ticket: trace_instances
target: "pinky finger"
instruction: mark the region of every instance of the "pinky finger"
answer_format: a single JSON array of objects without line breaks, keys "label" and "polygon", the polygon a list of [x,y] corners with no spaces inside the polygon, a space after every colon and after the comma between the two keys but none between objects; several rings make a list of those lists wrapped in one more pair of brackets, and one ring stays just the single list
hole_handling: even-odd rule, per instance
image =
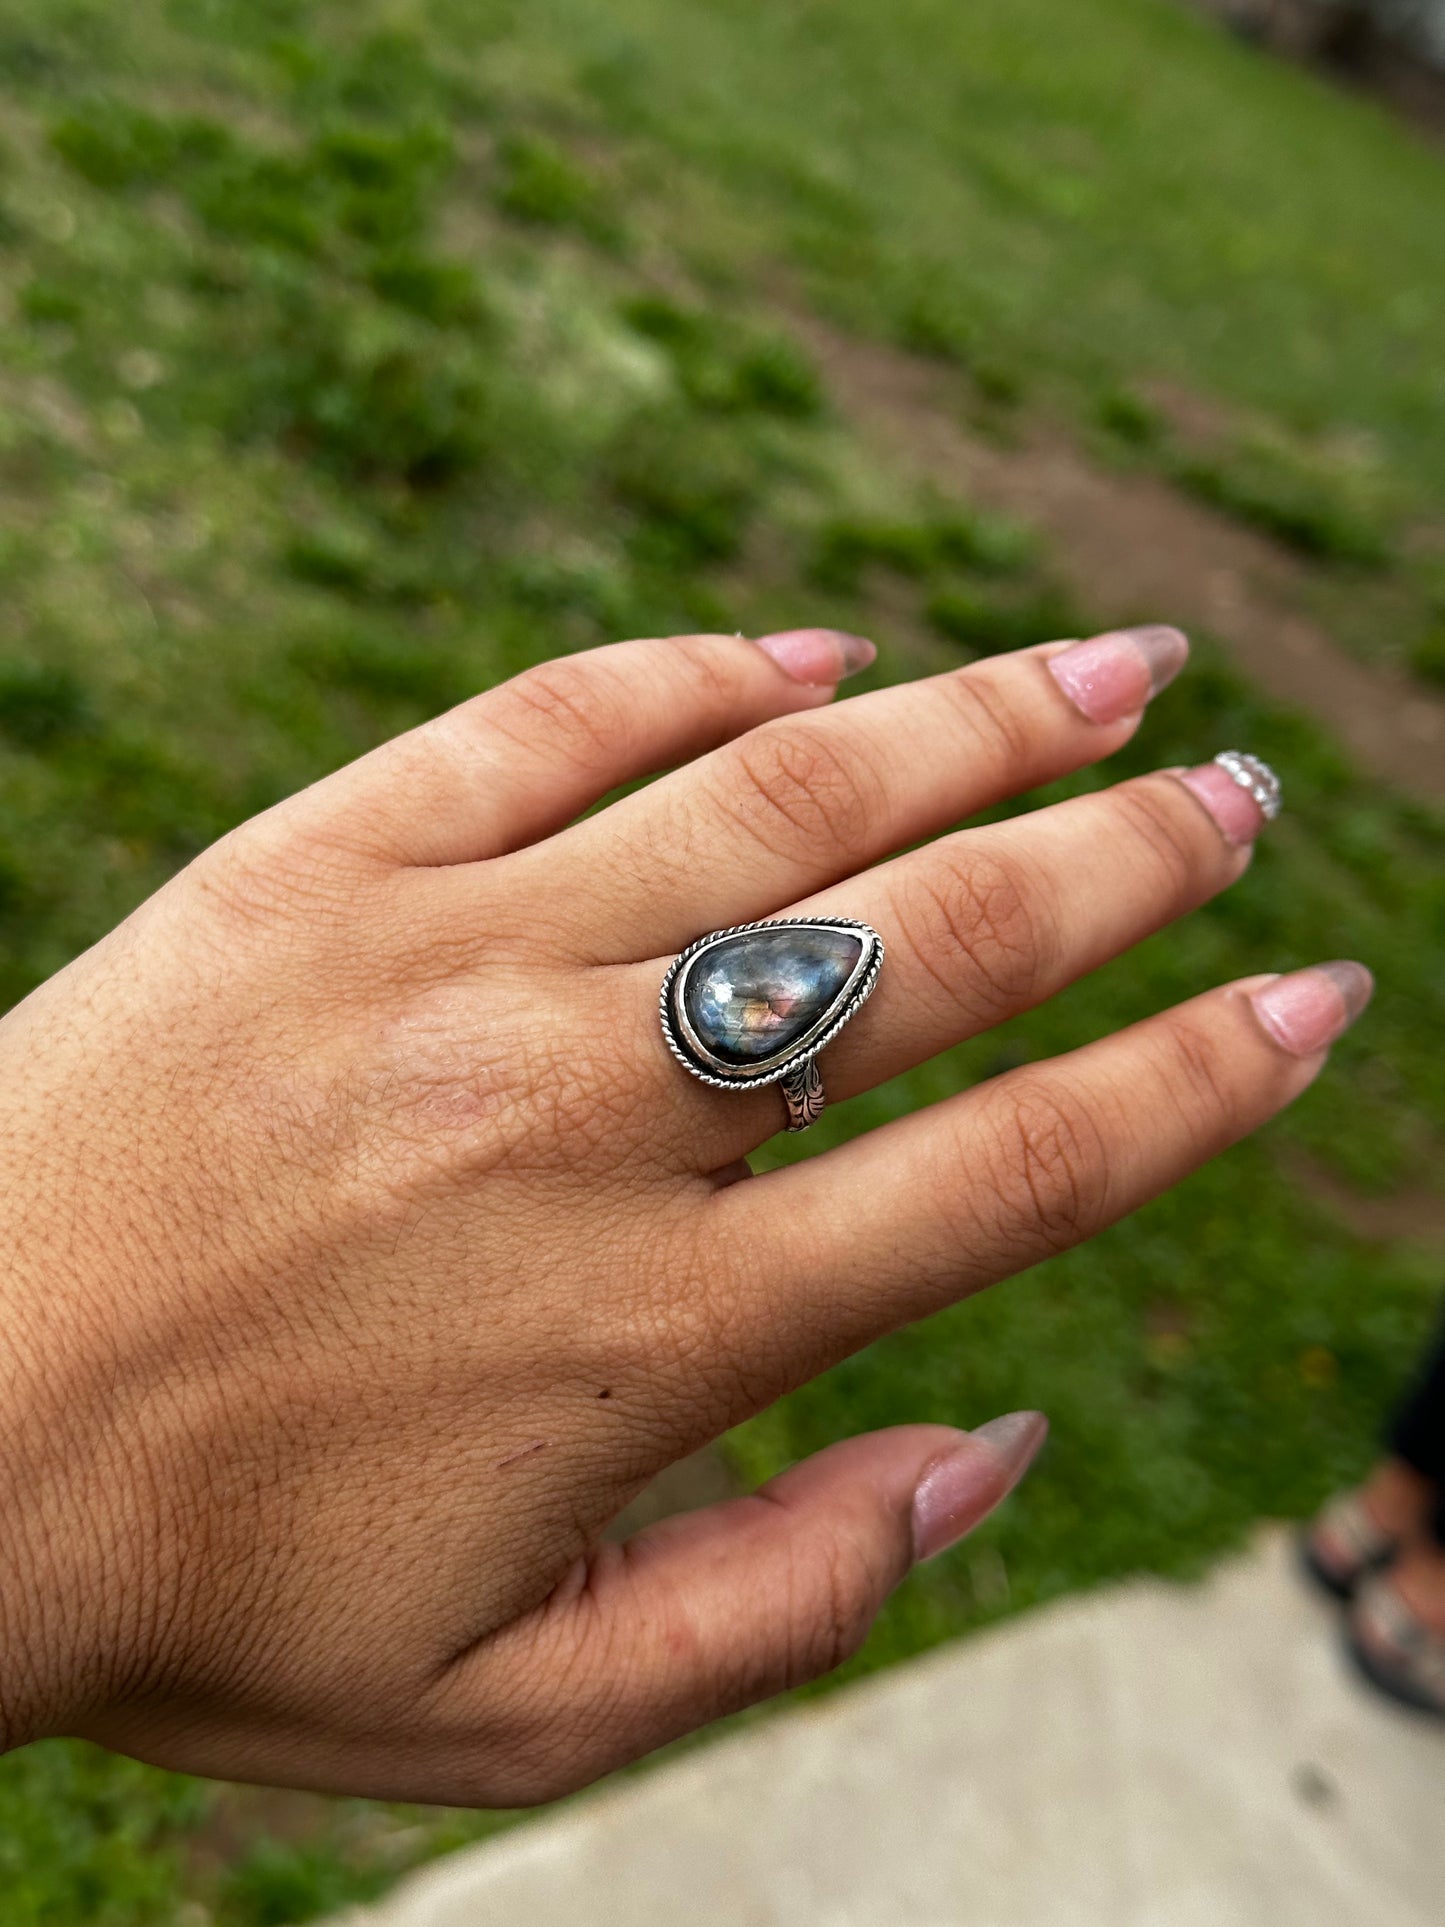
[{"label": "pinky finger", "polygon": [[733,1321],[729,1367],[745,1382],[784,1389],[895,1328],[1085,1240],[1159,1194],[1282,1110],[1314,1081],[1332,1044],[1367,1003],[1373,982],[1362,964],[1341,962],[1223,987],[1059,1058],[1018,1069],[924,1111],[891,1123],[825,1155],[715,1194],[716,1231],[739,1249],[767,1249],[766,1274],[757,1279],[759,1302]]}]

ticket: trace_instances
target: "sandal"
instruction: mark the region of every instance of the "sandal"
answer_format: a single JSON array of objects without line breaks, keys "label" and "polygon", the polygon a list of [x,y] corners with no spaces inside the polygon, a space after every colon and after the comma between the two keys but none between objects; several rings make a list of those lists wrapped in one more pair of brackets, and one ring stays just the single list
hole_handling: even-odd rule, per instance
[{"label": "sandal", "polygon": [[1347,1646],[1352,1659],[1370,1683],[1398,1703],[1445,1720],[1445,1635],[1426,1626],[1415,1614],[1388,1576],[1381,1575],[1363,1581],[1347,1623]]},{"label": "sandal", "polygon": [[1300,1540],[1302,1562],[1312,1578],[1336,1599],[1350,1600],[1363,1579],[1387,1566],[1397,1551],[1399,1541],[1376,1523],[1357,1490],[1338,1495],[1322,1509]]}]

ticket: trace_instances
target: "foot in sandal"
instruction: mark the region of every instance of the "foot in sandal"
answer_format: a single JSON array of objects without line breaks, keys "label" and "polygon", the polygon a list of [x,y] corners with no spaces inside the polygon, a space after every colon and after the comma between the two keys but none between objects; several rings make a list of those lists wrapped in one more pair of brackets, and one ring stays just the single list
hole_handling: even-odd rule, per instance
[{"label": "foot in sandal", "polygon": [[1352,1597],[1363,1578],[1389,1564],[1400,1541],[1376,1522],[1362,1489],[1341,1493],[1328,1502],[1302,1536],[1301,1553],[1305,1569],[1329,1594],[1344,1601]]},{"label": "foot in sandal", "polygon": [[1389,1572],[1377,1574],[1362,1581],[1347,1620],[1347,1642],[1353,1659],[1373,1685],[1401,1703],[1445,1720],[1445,1548],[1420,1542],[1406,1549]]},{"label": "foot in sandal", "polygon": [[1364,1578],[1388,1565],[1404,1542],[1416,1538],[1424,1529],[1434,1501],[1434,1485],[1409,1465],[1394,1457],[1381,1461],[1361,1486],[1336,1496],[1318,1514],[1303,1536],[1301,1548],[1305,1566],[1315,1580],[1337,1598],[1349,1599]]}]

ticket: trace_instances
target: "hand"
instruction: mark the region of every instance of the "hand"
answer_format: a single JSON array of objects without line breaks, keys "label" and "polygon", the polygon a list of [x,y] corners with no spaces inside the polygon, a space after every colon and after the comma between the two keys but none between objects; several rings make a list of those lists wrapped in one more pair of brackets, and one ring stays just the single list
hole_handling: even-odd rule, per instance
[{"label": "hand", "polygon": [[[1028,1414],[971,1434],[921,1425],[839,1443],[754,1495],[604,1546],[602,1529],[657,1471],[875,1337],[1092,1234],[1266,1119],[1306,1087],[1369,985],[1358,965],[1218,990],[1058,1060],[1022,1068],[803,1164],[746,1182],[743,1158],[781,1126],[778,1088],[721,1093],[688,1076],[663,1045],[656,998],[669,957],[707,930],[804,908],[868,920],[888,945],[878,992],[823,1057],[832,1096],[861,1091],[1035,1003],[1228,885],[1244,869],[1261,810],[1221,768],[1152,776],[890,857],[975,811],[1117,750],[1185,646],[1172,630],[1028,652],[828,707],[833,683],[867,654],[854,640],[812,630],[754,642],[715,635],[628,643],[542,666],[397,740],[226,838],[0,1025],[0,1212],[9,1249],[0,1510],[8,1531],[0,1638],[5,1738],[76,1732],[173,1768],[401,1798],[507,1806],[554,1796],[700,1723],[832,1666],[854,1648],[908,1564],[958,1537],[1002,1496],[1042,1437]],[[613,787],[660,768],[674,773],[579,821]]]}]

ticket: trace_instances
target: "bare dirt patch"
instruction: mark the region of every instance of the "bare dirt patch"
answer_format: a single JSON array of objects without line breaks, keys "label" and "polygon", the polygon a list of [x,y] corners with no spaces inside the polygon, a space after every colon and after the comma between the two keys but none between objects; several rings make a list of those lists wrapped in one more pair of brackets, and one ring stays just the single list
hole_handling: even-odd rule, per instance
[{"label": "bare dirt patch", "polygon": [[1371,1242],[1410,1241],[1445,1249],[1445,1194],[1431,1184],[1414,1185],[1384,1196],[1367,1196],[1346,1185],[1321,1162],[1295,1150],[1281,1159],[1286,1171],[1320,1201],[1358,1237]]},{"label": "bare dirt patch", "polygon": [[1092,461],[1059,432],[1029,425],[1010,446],[985,438],[964,425],[962,377],[898,350],[849,337],[810,316],[793,315],[793,326],[812,350],[842,411],[894,459],[928,476],[942,488],[1025,519],[1047,537],[1058,574],[1080,602],[1107,623],[1151,618],[1209,630],[1262,690],[1320,720],[1366,769],[1401,788],[1428,799],[1445,799],[1445,700],[1397,670],[1363,664],[1343,650],[1301,606],[1309,580],[1308,566],[1274,543],[1147,473],[1115,471]]}]

